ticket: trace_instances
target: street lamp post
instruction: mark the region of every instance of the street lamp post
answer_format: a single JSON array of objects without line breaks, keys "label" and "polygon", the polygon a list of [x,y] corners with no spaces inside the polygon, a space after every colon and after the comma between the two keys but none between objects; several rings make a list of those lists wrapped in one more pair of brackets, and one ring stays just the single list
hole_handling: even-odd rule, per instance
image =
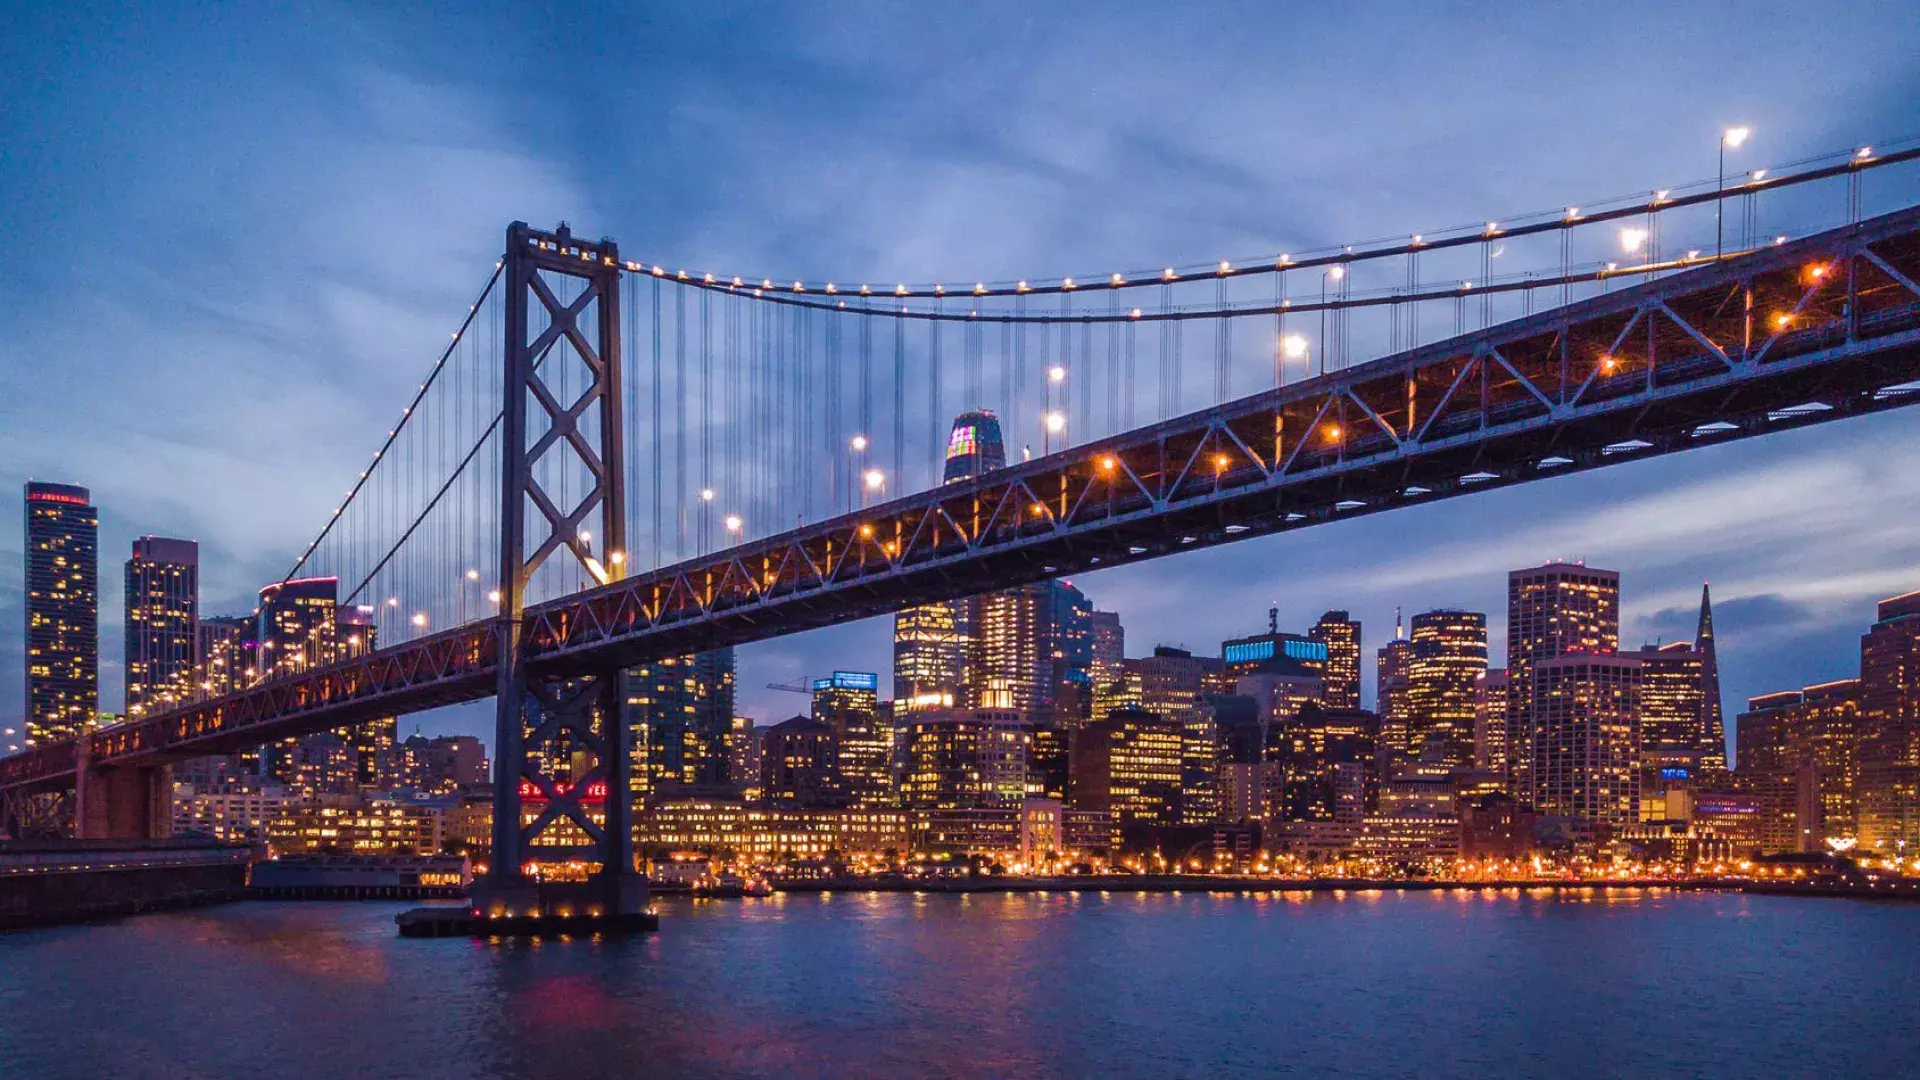
[{"label": "street lamp post", "polygon": [[1718,142],[1718,157],[1716,207],[1716,258],[1724,254],[1724,196],[1725,156],[1728,149],[1739,149],[1751,135],[1751,127],[1743,125],[1724,129]]},{"label": "street lamp post", "polygon": [[701,504],[701,515],[698,523],[696,540],[699,555],[703,556],[707,553],[712,503],[717,494],[712,488],[703,488],[699,493]]},{"label": "street lamp post", "polygon": [[1345,267],[1341,265],[1333,265],[1321,274],[1320,311],[1320,374],[1324,376],[1327,372],[1328,354],[1333,350],[1328,346],[1327,326],[1327,298],[1329,281],[1338,282],[1345,277]]},{"label": "street lamp post", "polygon": [[[869,448],[869,439],[863,434],[855,434],[849,441],[847,468],[849,502],[847,508],[850,513],[854,508],[856,483],[854,478],[860,475],[859,458]],[[837,504],[837,492],[833,498]]]},{"label": "street lamp post", "polygon": [[885,475],[879,468],[868,468],[862,476],[862,497],[861,506],[863,510],[868,504],[870,495],[876,495],[884,491],[885,481]]}]

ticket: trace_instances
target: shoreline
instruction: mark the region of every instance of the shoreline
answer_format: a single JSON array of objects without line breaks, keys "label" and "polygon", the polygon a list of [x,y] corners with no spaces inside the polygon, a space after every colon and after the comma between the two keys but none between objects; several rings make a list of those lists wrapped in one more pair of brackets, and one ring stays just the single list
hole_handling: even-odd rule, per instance
[{"label": "shoreline", "polygon": [[1074,892],[1178,893],[1182,892],[1252,894],[1373,892],[1512,891],[1546,890],[1555,893],[1572,891],[1663,890],[1682,892],[1736,892],[1765,895],[1920,901],[1920,880],[1886,888],[1835,884],[1798,884],[1714,878],[1670,879],[1632,879],[1590,882],[1525,880],[1467,881],[1462,880],[1288,879],[1186,875],[1128,875],[1114,876],[913,881],[890,879],[831,879],[774,883],[773,891],[799,895],[841,892],[972,894]]}]

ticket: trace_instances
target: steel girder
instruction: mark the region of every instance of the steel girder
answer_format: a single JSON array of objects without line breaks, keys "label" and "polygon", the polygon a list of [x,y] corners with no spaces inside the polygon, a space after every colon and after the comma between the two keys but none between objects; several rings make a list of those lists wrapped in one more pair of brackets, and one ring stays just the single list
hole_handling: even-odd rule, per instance
[{"label": "steel girder", "polygon": [[[1920,402],[1920,208],[1913,208],[1261,394],[527,609],[518,640],[529,673],[551,680],[860,618],[911,606],[1551,476]],[[412,653],[461,634],[491,634],[495,622],[380,651],[342,667],[396,663],[423,678],[330,699],[314,687],[336,668],[94,734],[94,761],[149,754],[183,758],[490,694],[498,674],[496,638],[461,646],[454,669]],[[74,756],[69,742],[0,761],[0,787],[70,785]]]}]

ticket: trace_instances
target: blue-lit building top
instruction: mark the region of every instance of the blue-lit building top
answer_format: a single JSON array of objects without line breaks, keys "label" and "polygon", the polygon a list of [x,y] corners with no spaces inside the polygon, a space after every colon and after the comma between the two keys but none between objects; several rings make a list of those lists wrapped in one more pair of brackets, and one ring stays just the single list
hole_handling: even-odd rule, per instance
[{"label": "blue-lit building top", "polygon": [[1325,664],[1328,658],[1327,644],[1302,635],[1269,633],[1246,638],[1230,640],[1222,643],[1222,659],[1227,665],[1256,664],[1277,658],[1291,659],[1316,669]]},{"label": "blue-lit building top", "polygon": [[841,689],[878,692],[879,676],[875,673],[843,671],[835,671],[830,677],[817,679],[812,682],[811,687],[814,692],[831,689]]}]

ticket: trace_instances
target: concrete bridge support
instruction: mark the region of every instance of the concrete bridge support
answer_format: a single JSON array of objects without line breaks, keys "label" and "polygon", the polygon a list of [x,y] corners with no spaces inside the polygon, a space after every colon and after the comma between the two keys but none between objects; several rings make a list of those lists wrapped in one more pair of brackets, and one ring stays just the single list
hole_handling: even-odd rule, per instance
[{"label": "concrete bridge support", "polygon": [[134,840],[166,839],[171,835],[172,803],[171,767],[167,765],[96,768],[82,756],[76,779],[74,819],[75,838],[84,840],[107,839]]}]

